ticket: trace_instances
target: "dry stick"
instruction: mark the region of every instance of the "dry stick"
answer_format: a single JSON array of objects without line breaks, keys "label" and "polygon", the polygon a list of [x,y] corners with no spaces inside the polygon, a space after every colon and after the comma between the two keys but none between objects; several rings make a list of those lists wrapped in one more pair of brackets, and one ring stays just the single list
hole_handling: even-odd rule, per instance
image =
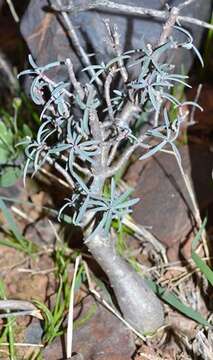
[{"label": "dry stick", "polygon": [[130,122],[132,119],[134,115],[138,114],[141,110],[141,108],[133,103],[129,101],[127,103],[122,110],[120,116],[119,114],[119,118],[117,118],[118,122],[118,126],[122,127],[120,128],[127,126]]},{"label": "dry stick", "polygon": [[[114,64],[110,70],[109,68],[109,72],[105,80],[104,87],[104,93],[107,106],[107,108],[109,119],[113,124],[115,120],[112,107],[110,92],[110,87],[114,76],[116,71],[116,68]],[[111,47],[114,48],[114,40],[111,27],[110,26],[109,20],[105,20],[105,25],[107,29],[108,34],[110,39]]]},{"label": "dry stick", "polygon": [[167,39],[170,35],[173,29],[173,27],[175,24],[179,13],[179,9],[177,7],[173,7],[171,10],[169,17],[165,24],[164,26],[163,24],[163,30],[160,37],[158,45],[160,46],[161,45],[165,43]]},{"label": "dry stick", "polygon": [[[54,10],[59,11],[68,12],[72,12],[76,13],[82,11],[99,8],[102,9],[110,9],[120,13],[137,16],[146,16],[151,17],[165,21],[168,17],[168,12],[166,11],[147,8],[141,7],[136,7],[129,5],[114,3],[113,1],[103,0],[94,0],[89,2],[84,6],[80,6],[78,7],[71,5],[67,7],[63,7],[57,8],[58,7],[53,7]],[[180,15],[177,17],[177,21],[180,21],[211,29],[213,29],[213,25],[201,20],[194,18]],[[188,0],[185,5],[189,4]]]},{"label": "dry stick", "polygon": [[124,82],[125,84],[128,80],[128,73],[124,65],[124,62],[122,58],[121,59],[122,52],[120,44],[118,28],[117,29],[117,25],[114,25],[114,35],[113,33],[114,39],[115,47],[117,54],[117,55],[119,58],[118,63],[120,68],[120,72]]},{"label": "dry stick", "polygon": [[[85,51],[81,45],[78,37],[75,30],[73,25],[69,17],[65,11],[62,11],[61,13],[63,18],[66,25],[67,31],[73,45],[77,53],[81,59],[83,63],[86,67],[89,66],[91,66],[91,63],[88,56]],[[90,68],[89,73],[93,76],[97,75],[96,74],[94,70]],[[96,78],[96,82],[98,85],[102,85],[102,83],[100,79]],[[61,8],[61,5],[62,7],[61,0],[56,0],[58,4]]]},{"label": "dry stick", "polygon": [[[4,318],[9,317],[15,315],[30,315],[36,317],[40,319],[43,319],[39,310],[31,303],[27,301],[17,300],[0,300],[0,310],[5,310],[8,312],[5,314],[0,314],[0,318]],[[9,312],[9,310],[22,310],[18,312]]]},{"label": "dry stick", "polygon": [[110,87],[116,70],[114,66],[109,72],[106,78],[104,86],[105,99],[107,104],[107,108],[110,121],[113,123],[115,122],[112,106],[111,102],[110,91]]},{"label": "dry stick", "polygon": [[[193,205],[195,213],[195,218],[199,227],[201,227],[202,223],[201,217],[200,216],[200,212],[197,204],[192,186],[188,176],[185,173],[182,166],[179,162],[176,156],[177,155],[175,155],[179,168],[185,183],[187,189]],[[207,238],[207,235],[205,229],[204,229],[201,235],[201,238],[203,242],[203,245],[205,253],[206,256],[209,257],[209,251],[206,238]]]},{"label": "dry stick", "polygon": [[111,176],[115,175],[116,172],[125,165],[130,158],[133,153],[139,145],[138,144],[134,144],[126,150],[122,156],[117,162],[116,164],[109,168],[109,169],[106,174],[107,177],[111,177]]},{"label": "dry stick", "polygon": [[[104,131],[101,125],[101,123],[98,116],[97,110],[93,109],[91,109],[89,113],[89,117],[91,133],[94,140],[98,141],[100,144],[100,153],[97,154],[95,160],[95,164],[92,170],[94,179],[93,178],[93,183],[91,186],[91,190],[95,187],[95,183],[98,184],[98,188],[100,188],[107,177],[105,173],[107,166],[108,146],[106,146],[104,138]],[[94,191],[98,191],[101,189],[97,190],[97,189]]]},{"label": "dry stick", "polygon": [[[75,162],[73,162],[73,166],[78,170],[84,174],[84,175],[92,177],[91,176],[92,174],[90,170],[86,168],[83,168],[82,166]],[[68,162],[68,158],[67,156],[62,154],[61,157],[61,159],[65,161],[66,162]]]},{"label": "dry stick", "polygon": [[107,163],[107,166],[110,166],[111,164],[111,163],[115,157],[116,156],[118,147],[120,143],[119,141],[115,141],[117,142],[114,144],[110,153],[109,156]]},{"label": "dry stick", "polygon": [[[196,110],[196,106],[193,105],[192,108],[189,121],[187,125],[190,126],[195,124],[197,122],[194,119],[195,112]],[[203,84],[199,84],[197,90],[196,95],[193,102],[197,103],[198,101],[202,90]]]},{"label": "dry stick", "polygon": [[73,166],[82,173],[87,176],[91,177],[92,175],[91,171],[89,169],[85,168],[84,168],[77,163],[75,162],[73,162]]},{"label": "dry stick", "polygon": [[13,205],[11,208],[12,211],[16,214],[23,219],[33,223],[34,221],[35,220],[28,215],[30,214],[25,214],[22,210],[17,208],[17,207]]},{"label": "dry stick", "polygon": [[54,235],[55,235],[57,242],[62,244],[63,242],[60,237],[52,221],[48,219],[48,221],[52,230]]},{"label": "dry stick", "polygon": [[[122,53],[119,41],[119,37],[118,30],[116,25],[114,25],[114,32],[112,31],[109,20],[105,20],[105,24],[111,41],[111,45],[112,49],[115,49],[118,57],[119,57],[118,64],[120,68],[120,72],[124,82],[128,81],[128,74],[124,66],[124,63],[122,58],[121,57]],[[115,121],[114,114],[113,112],[110,93],[110,87],[114,76],[117,71],[117,69],[114,64],[110,70],[105,80],[104,88],[105,98],[107,104],[107,108],[109,117],[109,119],[113,124]],[[107,165],[111,165],[110,164],[114,157],[116,153],[118,145],[119,145],[119,139],[117,139],[117,143],[115,144],[108,160]]]},{"label": "dry stick", "polygon": [[70,79],[72,84],[74,88],[78,94],[81,100],[83,100],[84,96],[84,91],[82,87],[81,86],[80,82],[77,81],[73,68],[73,65],[70,58],[67,58],[65,61],[65,63],[67,66]]},{"label": "dry stick", "polygon": [[[171,35],[173,28],[173,27],[175,24],[176,23],[179,12],[179,8],[177,7],[173,7],[170,12],[170,14],[166,22],[163,26],[163,29],[157,46],[161,46],[162,45],[166,42],[168,37]],[[159,122],[160,112],[161,106],[163,102],[163,101],[158,91],[159,97],[159,108],[160,109],[156,110],[154,118],[154,126],[157,127]]]},{"label": "dry stick", "polygon": [[44,168],[40,168],[39,171],[40,172],[42,173],[51,179],[52,179],[60,183],[61,186],[62,184],[62,186],[70,188],[70,185],[66,182],[55,175],[51,173]]},{"label": "dry stick", "polygon": [[158,279],[162,286],[167,286],[165,285],[169,284],[169,290],[167,287],[167,291],[173,289],[171,288],[175,288],[180,280],[183,280],[189,276],[195,272],[197,272],[201,270],[195,266],[192,270],[191,267],[187,272],[187,268],[183,271],[182,271],[177,275],[170,278],[163,279],[164,276],[163,275],[162,279]]},{"label": "dry stick", "polygon": [[[44,346],[43,344],[39,344],[23,343],[14,343],[14,346],[19,347],[38,347],[43,348]],[[7,348],[10,344],[8,343],[1,343],[0,345],[3,346],[7,346]]]},{"label": "dry stick", "polygon": [[74,274],[73,276],[71,288],[70,293],[69,307],[68,314],[67,336],[66,353],[67,359],[70,359],[72,355],[72,351],[73,331],[73,318],[74,298],[74,293],[76,278],[79,266],[81,260],[81,256],[80,255],[76,257],[75,263]]},{"label": "dry stick", "polygon": [[[201,270],[200,269],[196,267],[196,268],[192,270],[189,272],[185,272],[185,273],[180,275],[179,277],[171,279],[176,282],[172,284],[171,284],[168,289],[168,291],[172,291],[181,284],[189,278],[192,277],[193,274],[201,272]],[[164,285],[165,287],[165,282]]]},{"label": "dry stick", "polygon": [[[202,227],[202,222],[199,209],[195,197],[194,191],[193,191],[189,177],[184,173],[185,175],[185,180],[188,184],[187,188],[190,192],[191,200],[192,198],[195,200],[193,200],[195,211],[195,216],[197,223],[200,229],[201,225]],[[204,252],[206,257],[210,257],[209,246],[208,248],[207,239],[207,234],[205,229],[203,229],[201,236],[201,240],[202,238]]]},{"label": "dry stick", "polygon": [[11,0],[6,0],[9,7],[12,15],[15,21],[18,22],[20,21],[15,9],[13,4]]},{"label": "dry stick", "polygon": [[76,187],[75,186],[73,181],[71,177],[64,168],[52,159],[49,157],[46,158],[46,159],[49,164],[55,167],[56,170],[65,178],[67,182],[71,187],[72,188]]},{"label": "dry stick", "polygon": [[141,135],[137,143],[134,144],[130,147],[126,149],[126,150],[116,164],[109,168],[106,174],[106,177],[110,177],[112,176],[121,168],[127,163],[131,156],[138,147],[149,148],[149,146],[145,144],[142,143],[143,141],[146,137],[146,135]]},{"label": "dry stick", "polygon": [[178,8],[180,10],[192,3],[198,0],[186,0],[186,1],[179,5]]},{"label": "dry stick", "polygon": [[[146,144],[142,144],[142,141],[147,137],[143,134],[139,139],[138,143],[133,145],[129,148],[126,151],[118,161],[115,165],[110,168],[109,169],[107,173],[107,177],[113,176],[121,167],[125,165],[125,164],[136,149],[138,147],[142,147],[147,148]],[[116,119],[118,123],[118,127],[124,128],[128,126],[134,114],[138,113],[141,110],[140,107],[130,102],[128,102],[125,106],[119,117],[119,118]],[[113,161],[116,154],[117,146],[118,148],[119,143],[115,144],[110,154],[110,158],[108,160],[108,164],[109,164]]]},{"label": "dry stick", "polygon": [[122,52],[120,44],[119,37],[118,29],[116,24],[114,24],[113,29],[114,30],[113,32],[110,25],[110,21],[109,19],[105,19],[104,22],[107,28],[108,33],[111,40],[111,47],[116,51],[116,55],[119,57],[118,62],[118,64],[120,68],[120,72],[123,79],[124,83],[126,83],[128,79],[128,74],[126,69],[124,65],[123,59],[121,58]]},{"label": "dry stick", "polygon": [[104,298],[103,300],[102,296],[95,290],[91,280],[89,270],[86,262],[84,260],[83,263],[85,270],[86,275],[88,283],[89,290],[95,297],[98,301],[99,302],[112,313],[122,322],[136,335],[141,339],[144,341],[146,340],[145,336],[144,336],[140,333],[123,318]]},{"label": "dry stick", "polygon": [[32,310],[37,310],[37,308],[31,303],[27,301],[17,300],[0,300],[0,310],[11,309],[9,310],[14,309]]},{"label": "dry stick", "polygon": [[23,316],[32,316],[40,319],[43,320],[43,318],[42,318],[36,313],[34,312],[36,311],[28,310],[24,310],[15,312],[8,313],[4,313],[6,314],[2,313],[0,315],[0,319],[4,319],[12,317]]},{"label": "dry stick", "polygon": [[158,239],[154,237],[154,235],[147,230],[147,229],[140,225],[134,223],[133,219],[129,216],[125,216],[122,222],[125,225],[134,232],[135,236],[140,239],[142,237],[148,240],[153,246],[156,250],[158,252],[160,252],[165,263],[169,263],[168,262],[166,255],[166,251],[164,246]]},{"label": "dry stick", "polygon": [[[55,87],[57,84],[47,76],[42,73],[39,73],[40,77],[45,81],[51,85]],[[61,90],[69,97],[73,97],[73,94],[68,91],[69,90],[63,89]]]},{"label": "dry stick", "polygon": [[27,273],[33,275],[31,276],[40,274],[45,275],[51,273],[57,270],[57,267],[53,267],[55,268],[51,268],[44,270],[38,270],[40,269],[36,270],[30,269],[21,268],[17,269],[17,272],[22,273]]}]

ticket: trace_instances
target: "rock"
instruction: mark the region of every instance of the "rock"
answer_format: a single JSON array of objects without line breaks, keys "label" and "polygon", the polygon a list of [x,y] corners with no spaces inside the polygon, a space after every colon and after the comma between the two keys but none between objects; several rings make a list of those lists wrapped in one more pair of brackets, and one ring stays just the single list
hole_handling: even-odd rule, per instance
[{"label": "rock", "polygon": [[[27,239],[37,245],[42,246],[46,245],[47,246],[51,246],[55,241],[55,235],[52,230],[49,221],[47,217],[42,217],[44,218],[39,218],[35,221],[27,225],[24,230],[24,234]],[[57,231],[59,229],[59,225],[55,222],[54,227]]]},{"label": "rock", "polygon": [[[197,142],[200,140],[201,143],[206,142],[208,136],[212,143],[212,140],[211,135],[213,131],[213,120],[212,122],[213,114],[213,104],[212,100],[213,96],[213,89],[212,84],[204,83],[201,92],[199,99],[199,103],[201,107],[202,105],[203,110],[202,112],[196,110],[195,115],[195,120],[196,122],[194,126],[189,129],[191,135],[192,134],[197,135]],[[195,99],[196,94],[198,86],[196,83],[188,92],[187,90],[187,98],[191,101]]]},{"label": "rock", "polygon": [[[92,297],[88,296],[79,307],[75,309],[76,314],[80,313],[80,317],[76,321],[74,326],[73,349],[74,354],[80,356],[85,360],[130,360],[135,350],[135,347],[132,334],[124,324],[101,305],[95,304]],[[44,351],[43,355],[45,359],[52,360],[58,360],[64,358],[63,347],[59,338],[57,338],[55,342],[49,345]]]},{"label": "rock", "polygon": [[[103,20],[109,17],[112,24],[117,24],[120,35],[120,40],[122,49],[127,50],[134,48],[141,48],[141,37],[143,36],[147,42],[154,44],[158,41],[162,26],[159,21],[139,17],[135,16],[116,13],[110,10],[103,10],[99,11],[91,10],[69,15],[82,45],[87,52],[96,54],[97,61],[108,61],[111,57],[111,49],[106,40],[106,27]],[[65,35],[63,28],[54,13],[48,10],[49,0],[31,0],[21,22],[21,32],[29,48],[29,50],[39,65],[43,65],[60,59],[64,59],[70,56],[74,64],[75,71],[77,72],[83,67],[79,59],[70,45],[70,41]],[[211,10],[211,0],[205,0],[205,4],[201,1],[194,2],[183,10],[180,14],[198,18],[202,20],[208,20]],[[186,72],[192,63],[192,53],[184,50],[173,54],[172,62],[179,65],[183,62]],[[203,30],[201,27],[187,24],[187,29],[191,30],[193,35],[196,46],[199,46]],[[144,0],[142,6],[155,9],[162,9],[162,1],[158,0]],[[115,3],[128,5],[141,6],[141,0],[116,0]],[[57,80],[62,80],[65,76],[61,68],[56,75]],[[86,0],[73,0],[74,5],[85,5]],[[172,5],[177,5],[181,3],[181,0],[172,1]],[[180,37],[180,32],[176,31],[175,36]]]},{"label": "rock", "polygon": [[0,196],[3,197],[7,197],[11,199],[18,199],[22,196],[21,195],[23,196],[24,189],[23,188],[23,183],[22,179],[21,179],[17,181],[15,185],[8,187],[2,188],[4,187],[0,187]]},{"label": "rock", "polygon": [[42,341],[43,329],[41,325],[41,322],[37,319],[33,318],[30,324],[27,328],[25,334],[25,342],[31,344],[40,344]]},{"label": "rock", "polygon": [[[135,163],[133,167],[129,172],[128,176],[131,180],[134,176],[134,182],[138,184],[133,197],[140,197],[141,201],[134,206],[133,217],[140,224],[151,227],[151,232],[167,247],[170,260],[177,260],[179,255],[179,250],[183,251],[184,256],[190,257],[190,242],[187,242],[193,229],[195,223],[191,215],[192,205],[183,180],[179,169],[175,160],[174,156],[163,153],[157,155],[144,164],[140,162]],[[207,209],[213,202],[213,192],[211,172],[212,172],[212,153],[203,147],[194,145],[190,147],[184,146],[179,148],[181,154],[183,167],[186,173],[189,177],[193,185],[198,203],[201,212]],[[135,175],[138,172],[138,179]],[[139,167],[139,172],[137,169],[137,164]]]}]

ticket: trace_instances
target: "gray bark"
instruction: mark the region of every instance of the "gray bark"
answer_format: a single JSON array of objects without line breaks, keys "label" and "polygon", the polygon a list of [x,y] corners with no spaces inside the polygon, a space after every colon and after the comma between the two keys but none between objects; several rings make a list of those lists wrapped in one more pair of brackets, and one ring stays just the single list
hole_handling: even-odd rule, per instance
[{"label": "gray bark", "polygon": [[124,317],[135,329],[143,334],[152,333],[164,324],[164,310],[161,302],[149,287],[144,279],[123,259],[117,255],[111,243],[104,241],[97,236],[86,244],[93,256],[107,275],[116,297],[121,311]]}]

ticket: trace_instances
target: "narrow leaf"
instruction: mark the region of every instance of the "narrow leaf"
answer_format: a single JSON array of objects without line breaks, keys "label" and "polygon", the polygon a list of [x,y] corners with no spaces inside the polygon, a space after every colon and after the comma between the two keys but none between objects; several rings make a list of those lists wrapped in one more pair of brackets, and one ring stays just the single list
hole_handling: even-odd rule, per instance
[{"label": "narrow leaf", "polygon": [[201,314],[190,307],[182,303],[173,293],[169,292],[165,289],[158,285],[150,279],[146,279],[146,281],[149,287],[164,301],[189,318],[190,318],[198,323],[202,324],[200,325],[211,327],[211,325]]}]

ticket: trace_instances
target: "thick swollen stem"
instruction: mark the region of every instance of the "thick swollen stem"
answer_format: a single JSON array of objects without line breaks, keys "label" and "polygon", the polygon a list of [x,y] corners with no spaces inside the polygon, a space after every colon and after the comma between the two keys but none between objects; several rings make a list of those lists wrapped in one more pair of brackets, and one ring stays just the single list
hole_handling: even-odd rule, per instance
[{"label": "thick swollen stem", "polygon": [[163,307],[160,301],[148,286],[144,279],[131,268],[126,261],[116,254],[114,247],[109,243],[107,243],[100,238],[100,236],[96,236],[86,244],[93,256],[108,276],[112,288],[114,292],[121,311],[125,319],[138,331],[144,334],[152,333],[164,324],[164,314]]}]

